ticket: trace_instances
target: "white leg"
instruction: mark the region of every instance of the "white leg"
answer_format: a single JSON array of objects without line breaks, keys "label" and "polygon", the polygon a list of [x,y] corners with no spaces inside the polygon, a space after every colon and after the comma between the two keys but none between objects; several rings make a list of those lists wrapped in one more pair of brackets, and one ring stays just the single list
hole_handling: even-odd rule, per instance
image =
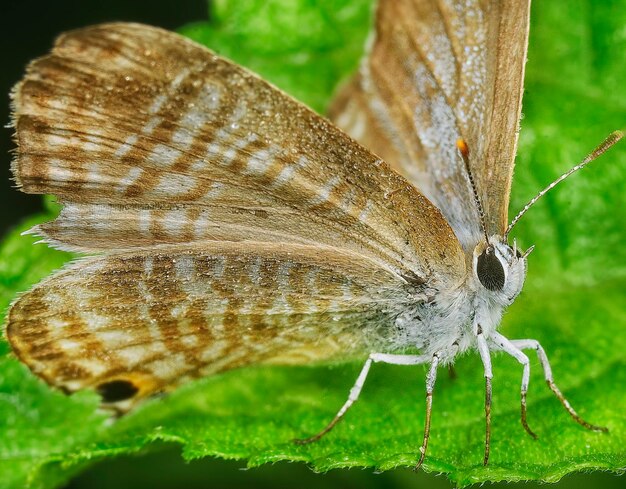
[{"label": "white leg", "polygon": [[526,349],[532,349],[536,350],[538,358],[544,372],[544,375],[546,382],[552,382],[553,380],[552,371],[545,351],[538,341],[530,339],[524,339],[520,340],[511,340],[510,343],[516,348],[521,350]]},{"label": "white leg", "polygon": [[[512,356],[522,364],[523,368],[521,387],[521,421],[524,428],[529,435],[536,439],[536,435],[529,427],[527,421],[527,408],[526,399],[530,377],[530,363],[528,357],[519,349],[521,348],[516,341],[511,341],[497,332],[493,332],[490,340],[498,349]],[[548,364],[547,371],[544,367],[544,372],[551,372]],[[522,339],[522,342],[527,341]]]},{"label": "white leg", "polygon": [[491,379],[493,376],[492,370],[492,366],[488,344],[481,330],[480,327],[476,335],[477,345],[478,349],[484,369],[484,376]]},{"label": "white leg", "polygon": [[538,341],[531,339],[523,339],[521,340],[511,340],[510,343],[515,347],[519,349],[535,349],[540,363],[543,369],[546,382],[549,387],[565,408],[574,420],[589,430],[595,431],[608,432],[607,428],[591,424],[580,417],[573,408],[561,392],[554,382],[550,365],[545,351]]},{"label": "white leg", "polygon": [[372,362],[399,365],[416,365],[426,363],[432,358],[426,355],[399,355],[379,353],[370,354],[354,384],[350,391],[348,398],[344,404],[339,410],[331,422],[321,431],[312,437],[294,440],[297,444],[307,444],[318,440],[332,429],[342,418],[358,398],[362,389],[370,369]]},{"label": "white leg", "polygon": [[490,449],[491,421],[492,379],[492,367],[489,349],[487,341],[484,336],[480,325],[476,325],[476,331],[475,331],[478,350],[484,367],[485,387],[485,409],[486,427],[485,440],[484,465],[488,464]]}]

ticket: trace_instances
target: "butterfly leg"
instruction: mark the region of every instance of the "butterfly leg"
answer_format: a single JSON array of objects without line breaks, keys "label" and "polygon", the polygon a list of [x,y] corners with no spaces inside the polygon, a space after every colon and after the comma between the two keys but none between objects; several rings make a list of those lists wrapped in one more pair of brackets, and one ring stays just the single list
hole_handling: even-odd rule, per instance
[{"label": "butterfly leg", "polygon": [[536,350],[539,361],[543,369],[546,382],[549,387],[573,419],[582,426],[590,430],[600,432],[608,432],[608,428],[591,424],[580,417],[572,407],[568,401],[563,395],[553,380],[551,368],[545,351],[538,341],[530,339],[512,340],[509,342],[515,347],[519,349],[532,349]]},{"label": "butterfly leg", "polygon": [[[529,428],[527,421],[527,407],[526,400],[530,377],[530,362],[528,356],[523,353],[519,347],[502,335],[496,332],[493,332],[490,339],[497,348],[515,358],[523,367],[521,387],[521,422],[526,432],[535,439],[537,439],[537,435]],[[547,367],[549,372],[549,364]]]},{"label": "butterfly leg", "polygon": [[429,439],[431,422],[432,402],[432,396],[436,380],[437,373],[437,369],[439,362],[439,355],[434,353],[430,366],[426,381],[426,407],[425,422],[423,442],[420,448],[420,457],[414,469],[416,471],[420,468],[424,461]]},{"label": "butterfly leg", "polygon": [[341,420],[348,410],[358,398],[362,389],[370,369],[372,363],[377,362],[399,365],[416,365],[426,363],[430,360],[430,356],[422,355],[400,355],[377,353],[371,353],[366,361],[355,383],[351,389],[347,400],[337,413],[333,419],[325,428],[315,435],[308,438],[293,440],[298,444],[306,444],[317,441],[326,434]]},{"label": "butterfly leg", "polygon": [[475,332],[478,350],[484,367],[485,387],[485,418],[486,422],[484,458],[483,462],[485,466],[488,464],[490,449],[491,423],[492,384],[492,367],[489,348],[487,341],[483,334],[481,325],[476,325],[476,332]]}]

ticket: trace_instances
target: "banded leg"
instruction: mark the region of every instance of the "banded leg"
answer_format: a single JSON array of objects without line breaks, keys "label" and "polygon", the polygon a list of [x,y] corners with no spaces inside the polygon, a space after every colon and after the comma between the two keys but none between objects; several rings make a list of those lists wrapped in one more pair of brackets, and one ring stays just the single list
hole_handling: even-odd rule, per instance
[{"label": "banded leg", "polygon": [[535,439],[537,439],[537,435],[529,428],[527,421],[527,405],[526,400],[530,377],[530,364],[528,356],[526,355],[512,342],[502,335],[494,331],[490,339],[497,348],[515,358],[523,367],[521,387],[521,422],[526,432]]},{"label": "banded leg", "polygon": [[430,432],[432,407],[432,395],[434,390],[439,362],[439,355],[434,353],[426,380],[426,407],[425,422],[423,442],[420,448],[420,457],[414,469],[416,471],[420,468],[424,461],[428,444]]},{"label": "banded leg", "polygon": [[416,365],[426,363],[430,360],[430,356],[422,355],[398,355],[378,353],[371,353],[366,361],[355,383],[351,389],[347,400],[327,426],[318,433],[308,438],[294,440],[294,442],[301,445],[311,443],[317,441],[330,431],[343,417],[359,396],[373,362],[379,362],[397,365]]},{"label": "banded leg", "polygon": [[515,347],[519,349],[532,349],[536,350],[539,361],[543,369],[546,382],[550,389],[555,395],[573,419],[579,424],[592,431],[601,432],[608,432],[608,428],[591,424],[579,416],[561,392],[554,382],[550,365],[545,351],[538,341],[530,339],[525,339],[521,340],[511,340],[510,343]]},{"label": "banded leg", "polygon": [[484,367],[485,387],[485,416],[486,420],[485,435],[485,445],[484,458],[483,462],[485,466],[488,464],[490,449],[491,425],[492,382],[492,367],[489,349],[486,338],[484,337],[481,326],[477,324],[476,337],[478,350]]}]

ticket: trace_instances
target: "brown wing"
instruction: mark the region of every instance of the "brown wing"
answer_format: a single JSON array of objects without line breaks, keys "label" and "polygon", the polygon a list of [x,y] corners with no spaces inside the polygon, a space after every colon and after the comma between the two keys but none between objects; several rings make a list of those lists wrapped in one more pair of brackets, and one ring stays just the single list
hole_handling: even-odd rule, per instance
[{"label": "brown wing", "polygon": [[8,338],[15,352],[37,375],[68,392],[89,388],[97,390],[103,397],[104,405],[124,412],[146,396],[169,389],[189,379],[251,364],[270,363],[297,364],[352,356],[388,346],[393,332],[392,322],[404,300],[416,301],[415,293],[408,297],[402,280],[362,256],[328,247],[295,245],[279,246],[260,243],[214,243],[209,252],[204,245],[171,245],[80,260],[51,276],[16,301],[9,313]]},{"label": "brown wing", "polygon": [[26,193],[54,193],[66,206],[58,219],[33,230],[61,248],[85,251],[140,249],[160,244],[201,243],[220,241],[255,241],[331,245],[368,256],[399,274],[409,273],[428,281],[454,283],[463,279],[465,268],[460,244],[438,210],[400,176],[330,123],[254,75],[181,36],[155,28],[134,24],[108,24],[83,29],[60,36],[51,54],[32,63],[24,80],[15,89],[14,98],[18,151],[12,170],[18,183]]},{"label": "brown wing", "polygon": [[452,1],[430,0],[380,0],[376,18],[376,32],[358,75],[339,95],[331,111],[331,118],[367,147],[382,157],[411,182],[442,211],[466,250],[472,251],[483,234],[464,166],[457,154],[456,141],[462,136],[470,147],[470,164],[486,214],[488,234],[502,234],[506,228],[508,205],[520,114],[528,36],[529,0],[474,0]]}]

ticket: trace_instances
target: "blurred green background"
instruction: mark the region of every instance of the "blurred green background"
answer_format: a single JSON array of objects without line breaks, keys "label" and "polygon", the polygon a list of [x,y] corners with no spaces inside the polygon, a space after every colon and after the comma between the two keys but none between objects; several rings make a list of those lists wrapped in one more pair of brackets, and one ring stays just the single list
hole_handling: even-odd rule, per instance
[{"label": "blurred green background", "polygon": [[[426,487],[437,489],[452,486],[446,478],[405,469],[399,469],[377,474],[369,470],[336,470],[326,474],[316,474],[300,463],[283,463],[246,470],[244,462],[207,459],[186,464],[181,460],[177,446],[157,446],[149,453],[119,459],[96,465],[75,479],[68,487],[73,489],[86,488],[96,489],[113,488],[238,488],[307,487],[412,488]],[[143,22],[175,30],[186,23],[207,18],[207,5],[205,0],[111,0],[104,2],[85,0],[34,0],[28,1],[2,0],[0,7],[0,48],[3,63],[0,72],[0,93],[8,94],[11,87],[21,76],[25,65],[29,60],[46,52],[57,34],[68,29],[105,21],[122,20]],[[0,186],[0,231],[2,235],[22,218],[42,208],[40,198],[22,194],[11,188],[9,171],[10,151],[12,147],[10,129],[3,129],[0,135],[0,156],[2,163]],[[610,474],[596,472],[592,474],[579,474],[568,476],[555,486],[562,489],[594,486],[610,488],[626,487],[626,479]],[[8,95],[0,106],[0,122],[7,123],[9,118]],[[539,484],[519,483],[525,487],[535,487]],[[505,484],[510,488],[517,484]],[[520,429],[520,436],[526,436]]]}]

